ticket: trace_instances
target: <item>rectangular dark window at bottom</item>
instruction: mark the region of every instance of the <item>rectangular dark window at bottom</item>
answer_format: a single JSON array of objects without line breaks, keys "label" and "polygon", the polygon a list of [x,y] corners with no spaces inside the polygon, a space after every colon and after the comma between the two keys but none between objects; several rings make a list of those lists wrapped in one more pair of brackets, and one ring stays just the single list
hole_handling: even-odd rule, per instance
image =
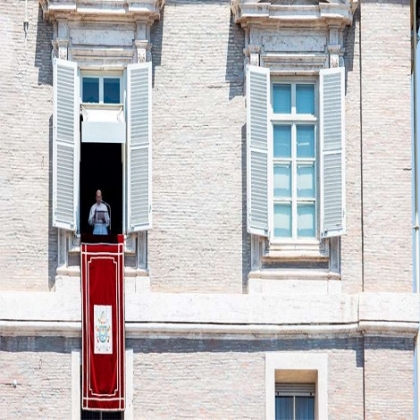
[{"label": "rectangular dark window at bottom", "polygon": [[124,412],[120,411],[89,411],[81,409],[81,420],[124,420]]}]

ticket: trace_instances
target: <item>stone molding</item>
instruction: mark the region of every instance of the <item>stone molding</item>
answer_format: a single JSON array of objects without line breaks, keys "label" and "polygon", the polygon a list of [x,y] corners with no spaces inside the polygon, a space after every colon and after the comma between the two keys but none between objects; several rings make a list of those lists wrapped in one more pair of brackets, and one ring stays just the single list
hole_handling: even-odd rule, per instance
[{"label": "stone molding", "polygon": [[[350,295],[336,295],[320,294],[315,297],[309,295],[291,294],[282,296],[258,295],[250,295],[142,293],[140,294],[126,294],[126,328],[128,337],[155,336],[193,336],[198,334],[231,336],[237,338],[243,338],[255,335],[268,336],[297,336],[308,335],[319,336],[332,335],[417,336],[419,322],[419,303],[417,294],[365,293]],[[81,294],[5,292],[0,295],[0,335],[17,336],[47,335],[58,336],[80,336],[81,322]]]},{"label": "stone molding", "polygon": [[128,22],[133,22],[142,21],[150,24],[160,17],[160,11],[164,5],[164,0],[116,0],[112,1],[106,0],[39,0],[43,13],[44,19],[51,21],[57,21],[61,19],[68,20],[86,20],[87,17],[89,21]]},{"label": "stone molding", "polygon": [[298,26],[303,27],[328,26],[344,26],[352,24],[353,15],[358,5],[358,0],[345,0],[341,2],[333,0],[315,5],[305,1],[293,2],[295,4],[279,4],[269,1],[261,3],[257,0],[231,0],[231,9],[235,19],[235,22],[240,24],[244,27],[254,24],[258,24],[262,26],[287,27],[294,27]]},{"label": "stone molding", "polygon": [[122,0],[118,1],[96,0],[39,0],[43,10],[44,18],[53,24],[52,57],[57,57],[62,59],[76,61],[81,68],[108,70],[117,69],[122,70],[130,63],[152,61],[150,38],[150,28],[154,21],[160,18],[160,11],[164,4],[164,0]]},{"label": "stone molding", "polygon": [[331,1],[314,5],[313,2],[299,1],[290,1],[286,4],[278,4],[274,2],[268,2],[260,3],[256,0],[231,0],[231,7],[236,23],[240,24],[245,31],[245,64],[260,65],[270,68],[273,74],[316,74],[323,68],[342,66],[344,50],[343,45],[343,32],[345,27],[352,24],[353,14],[357,7],[357,1],[347,0],[343,2]]}]

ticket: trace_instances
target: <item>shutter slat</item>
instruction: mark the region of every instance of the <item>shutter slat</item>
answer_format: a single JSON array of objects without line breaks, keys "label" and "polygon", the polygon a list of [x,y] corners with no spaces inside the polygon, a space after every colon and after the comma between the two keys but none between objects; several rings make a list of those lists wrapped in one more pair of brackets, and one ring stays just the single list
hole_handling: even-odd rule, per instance
[{"label": "shutter slat", "polygon": [[247,162],[248,171],[247,202],[247,210],[248,214],[247,221],[248,233],[255,234],[261,236],[268,236],[268,127],[268,120],[270,77],[269,69],[253,66],[247,66]]},{"label": "shutter slat", "polygon": [[314,396],[315,394],[316,388],[314,383],[275,383],[275,390],[276,396]]},{"label": "shutter slat", "polygon": [[132,232],[150,229],[152,224],[151,215],[151,118],[151,96],[152,70],[151,63],[144,63],[129,65],[127,70],[127,99],[128,107],[127,111],[128,133],[128,186],[127,190],[128,194],[127,200],[128,206],[128,230]]},{"label": "shutter slat", "polygon": [[325,238],[330,237],[339,236],[345,233],[345,181],[344,172],[345,168],[344,151],[345,146],[344,139],[344,68],[320,70],[320,134],[321,158],[321,237]]},{"label": "shutter slat", "polygon": [[78,177],[79,120],[78,97],[78,86],[77,67],[76,63],[63,60],[55,59],[54,64],[54,104],[53,127],[53,148],[54,152],[53,169],[53,226],[60,228],[73,231],[77,229]]}]

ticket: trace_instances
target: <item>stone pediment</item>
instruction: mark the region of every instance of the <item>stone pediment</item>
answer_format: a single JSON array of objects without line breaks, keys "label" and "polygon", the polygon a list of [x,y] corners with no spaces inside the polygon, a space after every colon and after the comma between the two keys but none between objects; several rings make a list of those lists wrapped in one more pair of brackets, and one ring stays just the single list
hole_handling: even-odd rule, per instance
[{"label": "stone pediment", "polygon": [[353,14],[356,9],[358,4],[358,0],[232,0],[231,5],[232,11],[235,17],[235,21],[245,27],[255,23],[264,26],[273,26],[294,27],[299,26],[303,27],[330,26],[342,27],[352,24]]},{"label": "stone pediment", "polygon": [[91,21],[116,21],[125,22],[129,21],[134,22],[139,20],[151,23],[160,17],[160,10],[164,4],[164,0],[39,0],[44,14],[44,18],[53,21],[63,19],[70,20],[87,19]]}]

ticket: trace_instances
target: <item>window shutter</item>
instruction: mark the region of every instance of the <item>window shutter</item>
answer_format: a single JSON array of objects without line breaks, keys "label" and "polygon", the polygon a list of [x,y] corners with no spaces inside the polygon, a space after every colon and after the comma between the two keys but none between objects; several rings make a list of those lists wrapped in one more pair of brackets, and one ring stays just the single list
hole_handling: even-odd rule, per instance
[{"label": "window shutter", "polygon": [[320,136],[321,166],[320,170],[321,180],[321,237],[325,238],[339,236],[345,233],[345,152],[344,119],[345,111],[344,107],[345,89],[344,67],[325,69],[320,71]]},{"label": "window shutter", "polygon": [[247,225],[249,233],[261,236],[268,236],[269,231],[268,222],[268,164],[269,160],[268,149],[269,136],[268,123],[268,115],[270,96],[270,73],[269,69],[250,65],[247,68]]},{"label": "window shutter", "polygon": [[152,228],[151,202],[152,196],[151,171],[152,121],[152,69],[151,62],[127,65],[127,121],[128,125],[127,142],[128,149],[127,154],[127,225],[129,233]]},{"label": "window shutter", "polygon": [[53,97],[54,101],[53,120],[53,226],[72,231],[77,231],[77,220],[79,164],[79,130],[80,122],[79,99],[79,85],[77,71],[77,63],[59,59],[54,59]]}]

